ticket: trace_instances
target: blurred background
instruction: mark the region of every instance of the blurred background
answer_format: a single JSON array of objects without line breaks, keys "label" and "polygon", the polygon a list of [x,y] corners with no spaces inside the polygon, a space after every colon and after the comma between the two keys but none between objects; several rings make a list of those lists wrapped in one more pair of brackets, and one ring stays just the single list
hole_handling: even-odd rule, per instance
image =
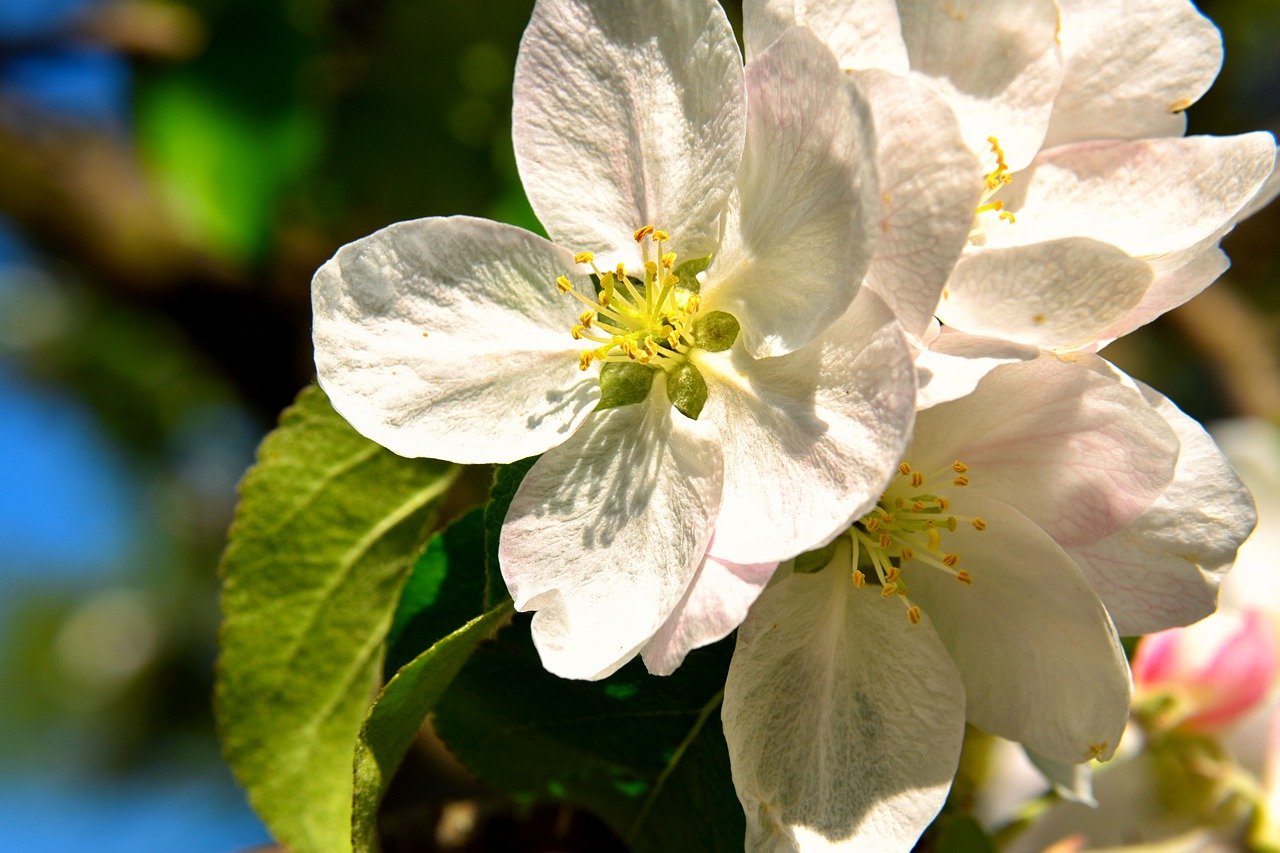
[{"label": "blurred background", "polygon": [[[309,275],[340,245],[395,220],[463,212],[537,228],[516,176],[510,141],[510,91],[515,52],[532,0],[0,0],[0,850],[223,851],[249,848],[269,840],[219,759],[209,706],[217,620],[216,562],[235,501],[235,484],[278,413],[311,377]],[[1242,224],[1224,243],[1235,264],[1225,279],[1193,303],[1108,350],[1107,355],[1206,423],[1230,416],[1280,414],[1280,209],[1279,205]],[[1280,132],[1280,1],[1205,0],[1201,8],[1224,29],[1228,59],[1216,87],[1190,112],[1192,133]]]}]

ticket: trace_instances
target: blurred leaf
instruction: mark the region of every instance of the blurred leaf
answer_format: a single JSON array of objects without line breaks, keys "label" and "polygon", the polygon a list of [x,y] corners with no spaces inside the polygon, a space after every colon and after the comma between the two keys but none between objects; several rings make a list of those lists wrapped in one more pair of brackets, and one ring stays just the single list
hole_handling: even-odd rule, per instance
[{"label": "blurred leaf", "polygon": [[512,611],[510,601],[499,604],[441,639],[400,670],[382,690],[371,709],[362,729],[356,751],[354,771],[355,783],[352,819],[352,844],[356,851],[377,851],[377,815],[379,804],[395,772],[427,715],[469,658],[480,641],[490,636],[509,616]]},{"label": "blurred leaf", "polygon": [[500,467],[496,470],[489,502],[484,511],[485,581],[484,603],[486,608],[510,599],[501,572],[498,556],[501,528],[519,485],[539,457],[530,457]]},{"label": "blurred leaf", "polygon": [[964,814],[944,814],[938,820],[935,853],[995,853],[996,847],[973,816]]},{"label": "blurred leaf", "polygon": [[314,120],[300,109],[283,107],[268,115],[251,114],[206,81],[190,75],[176,75],[151,85],[139,102],[137,121],[139,135],[171,213],[185,234],[209,252],[234,261],[252,261],[268,247],[273,238],[279,202],[285,190],[308,170],[320,148],[319,130]]},{"label": "blurred leaf", "polygon": [[650,677],[638,660],[600,682],[565,681],[545,672],[532,645],[528,618],[518,617],[514,624],[477,650],[436,708],[436,729],[452,750],[481,777],[526,801],[545,800],[569,802],[595,812],[637,852],[678,850],[741,851],[744,841],[744,818],[734,792],[719,715],[722,691],[733,647],[732,638],[691,654],[674,676]]},{"label": "blurred leaf", "polygon": [[335,851],[349,848],[354,747],[380,672],[383,644],[403,581],[437,502],[456,476],[456,467],[441,462],[400,458],[358,435],[332,408],[319,388],[306,389],[260,448],[258,462],[242,482],[240,504],[221,566],[223,580],[221,648],[214,702],[226,756],[257,811],[280,842],[297,851]]}]

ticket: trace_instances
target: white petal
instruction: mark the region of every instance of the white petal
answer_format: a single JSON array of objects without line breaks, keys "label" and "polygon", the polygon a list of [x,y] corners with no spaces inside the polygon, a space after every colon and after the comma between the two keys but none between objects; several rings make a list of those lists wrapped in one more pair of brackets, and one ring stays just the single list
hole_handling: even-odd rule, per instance
[{"label": "white petal", "polygon": [[713,643],[727,636],[743,622],[749,609],[774,573],[778,563],[744,565],[727,562],[708,554],[675,610],[662,627],[641,651],[648,672],[657,675],[668,675],[675,671],[690,651]]},{"label": "white petal", "polygon": [[400,455],[433,457],[462,463],[507,462],[535,455],[564,441],[597,404],[600,394],[596,371],[582,373],[576,366],[578,348],[568,332],[577,321],[577,304],[556,292],[555,277],[565,274],[586,289],[591,283],[576,273],[572,258],[565,250],[521,229],[466,217],[401,222],[347,245],[315,273],[313,284],[314,340],[319,381],[335,407],[358,431]]},{"label": "white petal", "polygon": [[956,768],[964,722],[964,695],[956,670],[927,621],[911,626],[900,607],[850,583],[848,541],[842,540],[843,568],[835,563],[817,574],[791,575],[771,585],[759,599],[741,629],[726,685],[722,715],[735,786],[747,818],[748,851],[818,850],[908,850],[943,804]]},{"label": "white petal", "polygon": [[919,79],[898,77],[879,71],[863,71],[852,76],[870,104],[875,123],[880,194],[880,210],[876,248],[866,281],[891,307],[909,334],[922,335],[932,318],[946,280],[968,240],[980,194],[979,163],[965,145],[953,114],[944,101]]},{"label": "white petal", "polygon": [[628,661],[671,615],[697,570],[710,539],[721,488],[721,460],[711,428],[677,414],[666,399],[663,380],[659,376],[647,402],[596,412],[570,440],[541,457],[519,487],[502,528],[499,555],[503,575],[518,611],[537,610],[531,627],[544,667],[563,678],[604,678]]},{"label": "white petal", "polygon": [[969,396],[920,412],[907,460],[918,471],[948,470],[954,461],[966,462],[971,485],[961,492],[974,491],[1017,507],[1064,547],[1087,545],[1129,524],[1147,508],[1172,480],[1179,444],[1171,428],[1134,389],[1081,365],[1046,356],[1036,361],[1004,365],[990,372]]},{"label": "white petal", "polygon": [[875,141],[866,104],[813,33],[803,28],[792,28],[747,67],[748,123],[741,173],[730,206],[722,248],[705,275],[701,297],[707,310],[724,310],[738,318],[745,347],[756,358],[786,354],[810,342],[849,306],[871,261],[878,206],[875,171]]},{"label": "white petal", "polygon": [[891,313],[875,294],[864,288],[847,314],[818,341],[784,357],[754,360],[737,345],[725,353],[697,353],[697,358],[708,385],[708,399],[702,417],[718,424],[725,462],[725,487],[716,534],[716,553],[720,558],[745,563],[786,559],[830,540],[873,505],[895,470],[909,436],[914,409],[914,372],[908,347]]},{"label": "white petal", "polygon": [[979,156],[990,157],[989,137],[996,137],[1004,150],[1009,167],[1016,171],[1029,163],[1041,147],[1064,71],[1056,37],[1058,9],[1052,0],[984,0],[980,2],[898,2],[899,12],[912,70],[928,77],[956,112],[969,147]]},{"label": "white petal", "polygon": [[712,0],[611,0],[607,4],[585,0],[539,0],[522,40],[514,85],[513,140],[522,181],[536,214],[555,240],[576,250],[593,250],[630,263],[635,254],[632,231],[646,224],[669,230],[680,254],[694,258],[710,254],[715,248],[718,217],[730,192],[742,152],[745,105],[740,52],[720,5]]},{"label": "white petal", "polygon": [[1000,339],[974,336],[950,329],[942,329],[935,333],[926,335],[925,346],[916,357],[918,380],[917,409],[924,409],[971,394],[985,375],[1000,365],[1034,360],[1042,354],[1037,347],[1018,344]]},{"label": "white petal", "polygon": [[1172,482],[1144,513],[1127,527],[1098,542],[1068,550],[1104,601],[1119,631],[1125,635],[1145,634],[1196,622],[1216,609],[1218,584],[1256,523],[1252,497],[1206,432],[1161,394],[1138,382],[1145,399],[1176,433],[1182,446]]},{"label": "white petal", "polygon": [[1128,718],[1130,691],[1128,668],[1119,639],[1099,599],[1072,560],[1046,533],[1012,507],[972,492],[956,498],[954,511],[982,516],[988,527],[980,532],[965,524],[944,535],[943,547],[959,556],[959,567],[971,573],[972,586],[960,585],[953,577],[917,560],[908,561],[902,572],[911,600],[928,614],[961,673],[965,685],[969,721],[983,730],[1014,740],[1051,759],[1073,764],[1113,753]]},{"label": "white petal", "polygon": [[1152,321],[1166,312],[1183,304],[1198,294],[1222,275],[1230,267],[1230,260],[1214,241],[1214,245],[1194,255],[1185,263],[1173,269],[1158,272],[1140,301],[1098,336],[1099,343],[1104,345]]},{"label": "white petal", "polygon": [[1093,777],[1092,766],[1088,763],[1067,763],[1054,760],[1041,755],[1031,750],[1026,750],[1026,756],[1034,766],[1051,784],[1055,792],[1063,799],[1096,807],[1097,802],[1093,794]]},{"label": "white petal", "polygon": [[904,75],[909,68],[906,46],[902,39],[897,4],[894,0],[829,0],[825,2],[806,2],[802,0],[747,0],[743,3],[744,33],[748,59],[760,54],[791,25],[807,26],[823,39],[845,69],[882,69],[898,75]]},{"label": "white petal", "polygon": [[990,336],[1052,349],[1068,349],[1090,345],[1138,304],[1154,278],[1149,265],[1106,243],[1084,238],[1068,238],[1011,248],[981,250],[965,256],[955,268],[936,314],[947,325],[972,334]]},{"label": "white petal", "polygon": [[1189,248],[1229,226],[1247,203],[1256,196],[1273,169],[1276,153],[1274,138],[1268,133],[1260,132],[1224,137],[1201,136],[1172,139],[1080,143],[1059,147],[1041,154],[1031,168],[1017,174],[1000,195],[1016,215],[1016,223],[986,229],[987,246],[1023,245],[1070,236],[1089,237],[1115,246],[1134,256],[1156,256]]},{"label": "white petal", "polygon": [[1061,38],[1067,73],[1055,103],[1045,147],[1083,140],[1181,136],[1186,126],[1184,110],[1200,99],[1217,76],[1223,57],[1221,34],[1188,0],[1060,0],[1062,15]]}]

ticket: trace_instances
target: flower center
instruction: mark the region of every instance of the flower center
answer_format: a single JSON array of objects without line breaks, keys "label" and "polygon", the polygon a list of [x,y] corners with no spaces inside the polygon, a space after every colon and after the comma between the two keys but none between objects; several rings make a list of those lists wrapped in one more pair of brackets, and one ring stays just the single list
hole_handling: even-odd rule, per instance
[{"label": "flower center", "polygon": [[987,528],[987,522],[978,516],[968,517],[951,514],[951,501],[929,489],[930,481],[945,487],[963,488],[970,483],[968,466],[959,461],[929,474],[916,470],[905,460],[899,466],[897,475],[875,507],[851,526],[848,534],[854,547],[852,580],[856,587],[863,587],[869,580],[881,586],[881,595],[887,599],[896,597],[905,604],[909,621],[916,625],[921,619],[921,609],[911,602],[901,568],[909,563],[945,572],[967,587],[973,582],[970,574],[959,566],[960,556],[943,548],[943,538],[964,522],[980,532]]},{"label": "flower center", "polygon": [[643,277],[629,275],[625,265],[620,262],[614,270],[600,271],[591,252],[581,252],[574,257],[576,263],[590,265],[598,282],[596,294],[591,296],[578,292],[566,276],[559,277],[556,283],[559,290],[576,298],[587,307],[571,330],[574,339],[594,342],[599,346],[579,353],[579,368],[585,371],[595,362],[605,363],[628,362],[670,369],[682,364],[690,348],[694,346],[693,323],[701,301],[693,286],[683,285],[675,270],[677,255],[670,248],[670,235],[650,225],[639,229],[633,234],[643,253]]}]

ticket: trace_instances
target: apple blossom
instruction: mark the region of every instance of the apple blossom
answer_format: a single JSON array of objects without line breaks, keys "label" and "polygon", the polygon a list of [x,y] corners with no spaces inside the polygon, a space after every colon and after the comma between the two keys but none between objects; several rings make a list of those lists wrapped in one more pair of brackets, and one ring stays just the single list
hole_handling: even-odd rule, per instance
[{"label": "apple blossom", "polygon": [[881,500],[822,552],[800,559],[764,591],[741,628],[726,688],[723,717],[737,792],[747,814],[749,849],[908,849],[942,804],[956,768],[965,722],[1020,742],[1049,761],[1067,765],[1112,755],[1129,713],[1129,675],[1116,630],[1098,595],[1066,548],[1107,537],[1133,523],[1174,476],[1180,444],[1174,431],[1137,391],[1108,375],[1048,357],[993,369],[969,396],[919,412],[911,445]]},{"label": "apple blossom", "polygon": [[1058,350],[1096,349],[1194,296],[1223,272],[1229,263],[1217,244],[1234,225],[1280,192],[1274,137],[1265,132],[1226,137],[1185,137],[1185,112],[1210,86],[1222,62],[1220,34],[1187,0],[1092,1],[998,0],[920,3],[901,0],[747,0],[744,11],[748,56],[762,49],[790,24],[807,24],[822,33],[847,70],[877,69],[928,84],[954,111],[971,150],[987,164],[969,178],[982,188],[965,251],[951,273],[936,314],[951,329]]},{"label": "apple blossom", "polygon": [[335,406],[360,432],[398,453],[467,463],[506,462],[541,454],[514,496],[498,545],[502,571],[518,610],[535,610],[533,637],[547,669],[565,677],[603,678],[643,648],[652,667],[669,672],[688,649],[731,632],[775,563],[832,537],[876,501],[910,433],[915,389],[910,354],[893,314],[861,281],[870,263],[876,186],[872,134],[864,103],[812,32],[794,27],[744,67],[728,21],[714,0],[539,0],[521,44],[515,80],[514,143],[523,185],[552,242],[511,226],[461,216],[398,223],[344,247],[318,271],[312,284],[318,378]]}]

